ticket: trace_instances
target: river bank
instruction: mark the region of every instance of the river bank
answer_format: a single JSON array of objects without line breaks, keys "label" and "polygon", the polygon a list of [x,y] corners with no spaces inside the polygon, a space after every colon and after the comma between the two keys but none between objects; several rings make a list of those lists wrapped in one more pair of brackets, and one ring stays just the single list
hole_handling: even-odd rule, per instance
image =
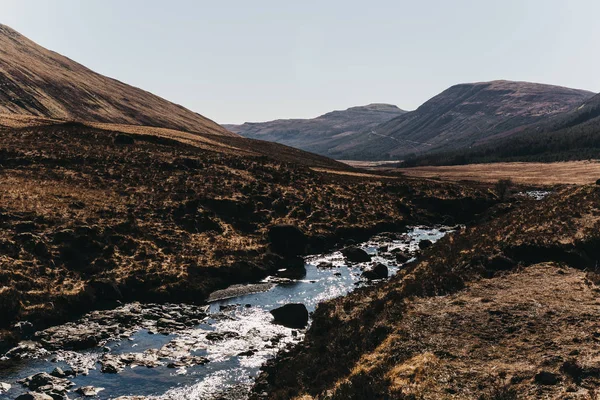
[{"label": "river bank", "polygon": [[600,242],[600,188],[589,185],[558,190],[542,199],[524,203],[442,240],[425,253],[418,261],[383,285],[355,291],[348,296],[323,303],[313,317],[314,321],[303,342],[292,350],[267,363],[254,389],[252,399],[353,399],[376,398],[484,399],[595,398],[600,379],[600,349],[596,335],[600,320],[598,309]]},{"label": "river bank", "polygon": [[[446,235],[451,229],[416,227],[404,233],[379,235],[352,248],[363,249],[372,261],[357,263],[350,262],[340,251],[305,257],[305,272],[302,278],[292,279],[275,276],[265,279],[259,288],[254,285],[235,287],[232,291],[217,293],[208,307],[179,304],[128,304],[113,310],[93,312],[74,322],[49,328],[32,335],[32,341],[24,342],[9,352],[4,361],[0,361],[0,382],[11,384],[12,389],[4,395],[14,397],[33,388],[60,397],[68,394],[71,398],[84,397],[84,391],[96,393],[95,398],[106,399],[129,395],[143,396],[154,399],[215,399],[219,398],[246,399],[261,365],[280,351],[290,348],[303,340],[305,330],[288,328],[273,323],[270,311],[284,304],[301,302],[311,312],[323,301],[342,296],[358,287],[373,285],[367,273],[372,266],[383,265],[392,276],[424,247]],[[29,388],[18,383],[29,376],[49,380],[45,389],[23,381]],[[51,375],[40,377],[40,372]],[[276,275],[286,275],[283,270]]]}]

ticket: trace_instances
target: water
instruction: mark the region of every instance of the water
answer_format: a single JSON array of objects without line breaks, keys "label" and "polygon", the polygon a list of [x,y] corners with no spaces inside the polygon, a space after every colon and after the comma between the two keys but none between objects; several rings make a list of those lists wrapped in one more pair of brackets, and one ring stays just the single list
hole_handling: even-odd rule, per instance
[{"label": "water", "polygon": [[549,191],[537,190],[533,190],[531,191],[523,192],[519,192],[518,195],[525,197],[527,197],[540,201],[544,199],[551,194],[553,193]]},{"label": "water", "polygon": [[[40,372],[50,372],[57,366],[66,370],[73,367],[81,372],[88,372],[69,379],[75,384],[74,389],[84,385],[103,389],[95,398],[110,399],[127,395],[147,396],[153,399],[201,399],[222,398],[241,399],[245,398],[262,365],[279,351],[302,340],[304,332],[273,324],[269,311],[288,303],[303,303],[311,313],[319,303],[349,293],[361,283],[361,270],[370,263],[347,266],[341,252],[305,257],[306,277],[291,283],[274,285],[270,290],[241,296],[211,303],[207,317],[194,327],[177,330],[169,334],[156,334],[152,326],[142,327],[128,338],[107,341],[90,350],[77,352],[60,350],[50,353],[41,351],[34,359],[0,361],[0,382],[10,383],[13,387],[7,394],[0,394],[0,399],[13,399],[27,390],[15,381]],[[447,234],[448,229],[417,227],[394,239],[379,237],[358,245],[373,256],[372,263],[382,263],[388,266],[391,275],[399,269],[389,252],[397,248],[412,254],[418,249],[418,243],[425,238],[434,242]],[[133,354],[143,360],[151,360],[152,367],[128,365],[118,374],[102,373],[99,362],[103,357],[118,357],[125,354]],[[167,365],[175,360],[186,360],[194,356],[208,358],[208,363],[201,365]],[[332,263],[335,268],[323,269],[315,267],[323,261]],[[387,245],[389,253],[379,254],[377,249]],[[81,397],[72,390],[68,395],[71,399]],[[267,278],[264,282],[274,281],[274,278]]]}]

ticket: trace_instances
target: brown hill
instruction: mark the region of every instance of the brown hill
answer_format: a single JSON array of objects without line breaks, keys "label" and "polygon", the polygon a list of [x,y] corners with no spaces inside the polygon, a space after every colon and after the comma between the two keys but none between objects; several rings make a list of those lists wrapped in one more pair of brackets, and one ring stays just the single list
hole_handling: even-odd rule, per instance
[{"label": "brown hill", "polygon": [[79,120],[162,127],[192,132],[222,135],[234,135],[216,123],[179,105],[174,104],[150,93],[96,73],[64,56],[45,49],[7,26],[0,24],[0,114],[17,114],[65,120]]},{"label": "brown hill", "polygon": [[364,130],[373,128],[380,124],[388,121],[407,112],[393,105],[383,104],[371,104],[364,106],[352,107],[346,110],[333,111],[313,119],[288,119],[257,123],[245,123],[241,125],[223,125],[228,129],[245,137],[271,141],[313,152],[326,156],[330,155],[331,149],[346,141],[347,137]]},{"label": "brown hill", "polygon": [[568,112],[562,113],[529,126],[516,132],[503,133],[489,137],[479,142],[474,147],[429,153],[405,160],[405,166],[424,165],[442,165],[521,161],[534,162],[546,162],[580,160],[600,159],[600,95],[596,95]]},{"label": "brown hill", "polygon": [[401,159],[410,154],[422,154],[437,151],[467,148],[491,136],[502,134],[506,136],[519,132],[529,125],[542,121],[546,118],[571,111],[593,96],[592,92],[536,83],[505,81],[494,81],[455,85],[426,102],[416,110],[397,117],[372,129],[345,138],[346,140],[331,150],[331,156],[340,159]]}]

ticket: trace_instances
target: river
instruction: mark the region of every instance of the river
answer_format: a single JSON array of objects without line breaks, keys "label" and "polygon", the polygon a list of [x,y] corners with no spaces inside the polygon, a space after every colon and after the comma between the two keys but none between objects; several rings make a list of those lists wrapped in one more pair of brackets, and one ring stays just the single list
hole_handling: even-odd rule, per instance
[{"label": "river", "polygon": [[[319,303],[346,294],[361,285],[374,284],[361,278],[362,269],[370,263],[348,265],[340,252],[305,257],[306,277],[290,281],[269,277],[260,284],[239,288],[243,291],[259,292],[213,301],[206,306],[126,304],[115,310],[94,312],[78,321],[37,334],[35,342],[24,342],[0,362],[0,382],[12,387],[0,395],[0,399],[13,399],[29,390],[17,381],[41,372],[52,373],[58,377],[52,381],[59,393],[66,393],[70,399],[84,397],[84,393],[99,399],[114,399],[120,396],[142,396],[154,399],[245,399],[261,366],[280,351],[303,340],[304,330],[296,330],[272,323],[271,310],[288,303],[303,303],[311,313]],[[395,248],[414,256],[422,240],[438,241],[450,230],[442,227],[414,227],[401,234],[378,236],[358,245],[373,257],[371,263],[384,263],[392,276],[400,268],[391,254]],[[76,350],[88,335],[92,336],[102,333],[89,349]],[[331,268],[317,268],[323,262],[331,263]],[[226,292],[216,298],[226,297]]]}]

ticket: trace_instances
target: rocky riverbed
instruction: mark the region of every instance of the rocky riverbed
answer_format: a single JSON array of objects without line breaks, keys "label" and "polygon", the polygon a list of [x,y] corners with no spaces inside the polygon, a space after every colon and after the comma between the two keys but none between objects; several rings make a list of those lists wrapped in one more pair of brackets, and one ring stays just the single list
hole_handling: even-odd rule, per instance
[{"label": "rocky riverbed", "polygon": [[0,398],[13,399],[31,392],[38,396],[20,398],[59,399],[75,398],[122,399],[178,399],[245,398],[262,365],[280,351],[284,351],[303,339],[306,321],[301,313],[312,312],[320,302],[343,295],[361,285],[370,285],[395,273],[424,249],[445,235],[449,228],[415,227],[404,233],[389,233],[378,235],[367,242],[355,245],[328,254],[305,257],[304,269],[293,265],[293,273],[284,268],[257,284],[239,285],[213,293],[210,304],[203,306],[180,304],[125,304],[112,310],[94,311],[76,321],[35,332],[28,332],[30,325],[21,322],[20,328],[28,339],[6,353],[0,362]]}]

